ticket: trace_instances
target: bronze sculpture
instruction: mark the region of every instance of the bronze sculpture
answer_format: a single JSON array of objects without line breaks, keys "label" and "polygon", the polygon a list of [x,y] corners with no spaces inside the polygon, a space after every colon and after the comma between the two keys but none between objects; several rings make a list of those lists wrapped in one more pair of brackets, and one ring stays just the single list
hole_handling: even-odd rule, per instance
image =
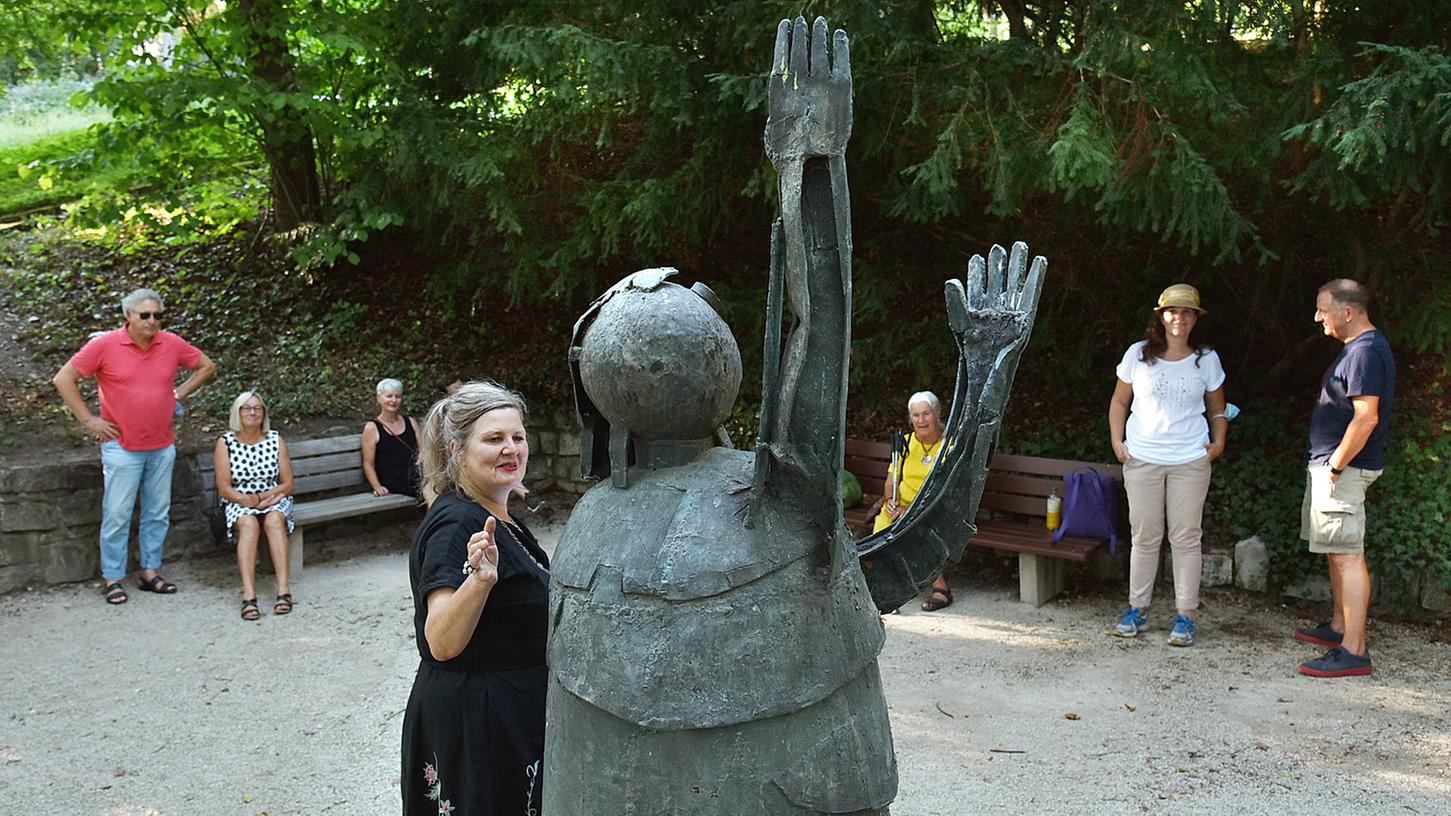
[{"label": "bronze sculpture", "polygon": [[[552,568],[549,656],[551,670],[543,811],[549,814],[886,814],[898,781],[876,659],[885,635],[875,607],[918,580],[923,566],[953,554],[936,542],[939,528],[961,529],[942,499],[925,506],[895,537],[871,542],[873,582],[887,594],[875,602],[842,519],[837,484],[843,457],[851,294],[851,237],[844,152],[851,129],[851,76],[848,38],[818,17],[811,31],[800,18],[779,24],[772,67],[766,149],[778,172],[781,209],[773,234],[760,437],[753,453],[717,445],[740,380],[739,352],[706,287],[687,289],[666,280],[675,270],[644,270],[617,284],[580,317],[570,351],[587,476],[610,477],[583,496],[570,518]],[[969,289],[948,283],[950,321],[965,354],[987,355],[990,363],[963,365],[958,398],[1003,399],[1031,323],[1044,266],[1040,258],[1025,280],[1018,246],[1012,273],[996,249],[993,278],[975,258],[976,277]],[[923,495],[960,497],[957,480],[981,481],[981,471],[1002,403],[953,407],[958,426],[952,480]],[[796,322],[783,347],[779,326],[788,306]]]}]

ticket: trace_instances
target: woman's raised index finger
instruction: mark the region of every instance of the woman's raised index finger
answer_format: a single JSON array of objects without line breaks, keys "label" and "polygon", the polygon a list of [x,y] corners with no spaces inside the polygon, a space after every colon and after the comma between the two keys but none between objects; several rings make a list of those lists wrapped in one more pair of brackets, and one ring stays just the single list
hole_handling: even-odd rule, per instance
[{"label": "woman's raised index finger", "polygon": [[486,533],[492,538],[496,525],[496,518],[490,515],[486,520],[483,530]]}]

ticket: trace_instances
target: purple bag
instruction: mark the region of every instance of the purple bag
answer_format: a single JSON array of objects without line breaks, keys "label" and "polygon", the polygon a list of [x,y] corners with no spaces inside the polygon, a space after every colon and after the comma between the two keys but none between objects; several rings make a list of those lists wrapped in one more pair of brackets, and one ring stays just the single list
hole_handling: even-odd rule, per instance
[{"label": "purple bag", "polygon": [[1052,540],[1057,544],[1065,534],[1109,540],[1111,553],[1117,554],[1117,534],[1118,484],[1112,477],[1087,468],[1081,468],[1064,475],[1064,494],[1061,525],[1054,531]]}]

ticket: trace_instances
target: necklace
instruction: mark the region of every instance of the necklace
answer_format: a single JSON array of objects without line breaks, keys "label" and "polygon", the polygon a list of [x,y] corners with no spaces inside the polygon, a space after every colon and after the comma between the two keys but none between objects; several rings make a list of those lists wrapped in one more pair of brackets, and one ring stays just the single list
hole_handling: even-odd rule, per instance
[{"label": "necklace", "polygon": [[[932,464],[934,451],[942,443],[942,439],[940,436],[939,439],[930,446],[923,444],[924,454],[921,460],[924,464]],[[919,444],[921,444],[921,440],[919,439]]]}]

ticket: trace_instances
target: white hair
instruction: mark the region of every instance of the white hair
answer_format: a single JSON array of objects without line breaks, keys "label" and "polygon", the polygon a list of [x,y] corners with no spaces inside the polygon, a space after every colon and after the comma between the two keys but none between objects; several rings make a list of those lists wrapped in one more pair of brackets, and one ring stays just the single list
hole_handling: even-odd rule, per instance
[{"label": "white hair", "polygon": [[160,295],[152,289],[146,288],[137,288],[121,300],[121,305],[123,313],[123,318],[127,318],[136,312],[136,307],[141,303],[147,301],[155,301],[160,309],[164,309],[164,304]]},{"label": "white hair", "polygon": [[395,392],[401,395],[403,392],[403,385],[400,380],[393,378],[384,378],[377,383],[375,389],[375,393],[380,396],[389,392]]},{"label": "white hair", "polygon": [[910,414],[913,405],[920,403],[925,403],[931,408],[940,421],[942,418],[942,406],[938,397],[932,391],[920,391],[913,394],[907,401],[907,409]]}]

